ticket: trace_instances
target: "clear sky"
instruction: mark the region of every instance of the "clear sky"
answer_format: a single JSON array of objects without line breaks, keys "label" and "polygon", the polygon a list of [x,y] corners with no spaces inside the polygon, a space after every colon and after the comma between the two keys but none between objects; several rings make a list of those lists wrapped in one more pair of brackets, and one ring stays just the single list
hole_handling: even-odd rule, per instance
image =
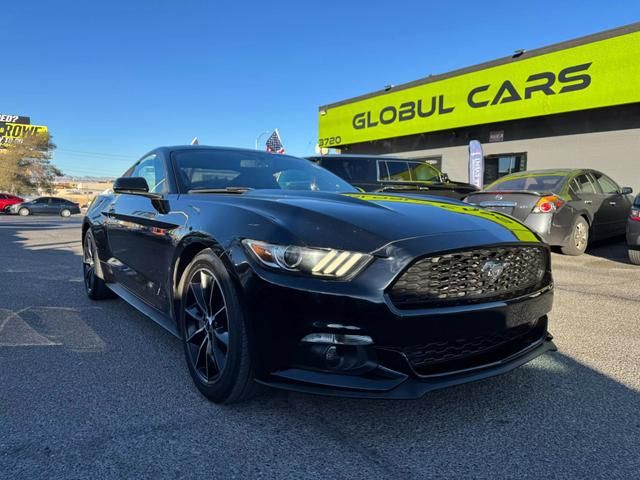
[{"label": "clear sky", "polygon": [[118,175],[145,152],[157,146],[189,143],[195,135],[204,144],[253,148],[257,135],[278,127],[287,153],[301,156],[313,153],[317,135],[317,106],[376,90],[388,84],[398,84],[511,54],[515,49],[530,49],[640,21],[640,0],[613,1],[429,1],[325,0],[321,2],[292,1],[136,0],[79,1],[33,0],[3,2],[0,11],[0,37],[2,41],[2,66],[0,70],[0,113],[30,115],[32,123],[48,125],[58,147],[54,162],[70,175]]}]

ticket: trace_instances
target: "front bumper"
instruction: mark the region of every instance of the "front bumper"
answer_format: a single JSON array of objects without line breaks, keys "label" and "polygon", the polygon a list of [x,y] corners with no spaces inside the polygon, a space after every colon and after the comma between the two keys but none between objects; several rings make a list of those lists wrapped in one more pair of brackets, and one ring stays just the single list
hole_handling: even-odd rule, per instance
[{"label": "front bumper", "polygon": [[[353,397],[392,398],[417,398],[430,391],[494,376],[510,371],[555,347],[547,331],[547,314],[551,309],[553,298],[553,284],[536,292],[514,299],[469,305],[412,310],[398,310],[384,293],[393,277],[385,277],[391,270],[397,272],[397,265],[391,266],[383,261],[376,261],[364,272],[351,282],[324,281],[266,271],[251,265],[241,251],[236,251],[233,256],[244,292],[251,329],[260,369],[255,373],[259,382],[270,386],[303,392]],[[372,345],[339,347],[339,353],[348,359],[339,368],[323,362],[323,353],[330,344],[307,344],[301,339],[313,333],[366,336],[372,338]],[[492,338],[516,331],[525,331],[516,337],[472,351],[470,355],[451,355],[448,350],[451,345],[459,352],[481,343],[481,339]],[[426,354],[438,357],[432,362],[424,360]]]},{"label": "front bumper", "polygon": [[506,373],[534,359],[548,351],[556,351],[557,348],[549,335],[524,350],[497,362],[461,372],[427,378],[418,378],[386,369],[382,370],[378,379],[360,377],[355,379],[336,374],[316,372],[299,369],[291,369],[273,374],[267,379],[258,380],[259,383],[269,386],[299,392],[353,398],[416,399],[432,391],[485,379]]}]

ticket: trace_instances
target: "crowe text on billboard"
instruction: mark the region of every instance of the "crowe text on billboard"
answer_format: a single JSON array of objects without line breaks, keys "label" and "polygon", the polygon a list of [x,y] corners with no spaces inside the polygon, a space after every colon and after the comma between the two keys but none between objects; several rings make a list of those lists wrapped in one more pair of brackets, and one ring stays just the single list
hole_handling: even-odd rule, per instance
[{"label": "crowe text on billboard", "polygon": [[48,126],[21,124],[23,123],[0,122],[0,148],[10,146],[17,143],[23,143],[24,139],[30,137],[37,137],[45,141],[48,136]]},{"label": "crowe text on billboard", "polygon": [[517,60],[491,67],[434,81],[427,80],[423,83],[368,97],[321,107],[319,117],[319,146],[328,147],[496,122],[638,102],[640,97],[640,31]]}]

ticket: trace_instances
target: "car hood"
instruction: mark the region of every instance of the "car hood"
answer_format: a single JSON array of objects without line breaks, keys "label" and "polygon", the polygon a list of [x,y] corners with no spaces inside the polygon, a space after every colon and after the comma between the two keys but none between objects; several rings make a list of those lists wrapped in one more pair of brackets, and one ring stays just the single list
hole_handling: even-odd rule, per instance
[{"label": "car hood", "polygon": [[237,197],[225,196],[237,206],[255,213],[284,228],[300,242],[309,246],[336,248],[372,252],[392,243],[420,237],[430,237],[441,242],[452,238],[464,239],[463,243],[477,245],[511,242],[539,242],[537,236],[521,223],[508,216],[455,201],[448,201],[438,197],[386,194],[355,193],[341,194],[318,192],[282,193],[282,191],[263,191],[255,190]]}]

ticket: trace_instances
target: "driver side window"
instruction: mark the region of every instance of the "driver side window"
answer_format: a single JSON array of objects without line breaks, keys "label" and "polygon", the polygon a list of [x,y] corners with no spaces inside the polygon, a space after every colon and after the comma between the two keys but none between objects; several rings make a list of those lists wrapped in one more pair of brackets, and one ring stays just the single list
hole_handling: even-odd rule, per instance
[{"label": "driver side window", "polygon": [[130,175],[133,177],[141,177],[145,179],[150,193],[163,193],[167,191],[166,173],[162,159],[155,154],[153,154],[141,160],[134,168]]},{"label": "driver side window", "polygon": [[605,175],[599,172],[591,172],[600,187],[605,194],[614,194],[619,192],[619,186],[611,179]]}]

